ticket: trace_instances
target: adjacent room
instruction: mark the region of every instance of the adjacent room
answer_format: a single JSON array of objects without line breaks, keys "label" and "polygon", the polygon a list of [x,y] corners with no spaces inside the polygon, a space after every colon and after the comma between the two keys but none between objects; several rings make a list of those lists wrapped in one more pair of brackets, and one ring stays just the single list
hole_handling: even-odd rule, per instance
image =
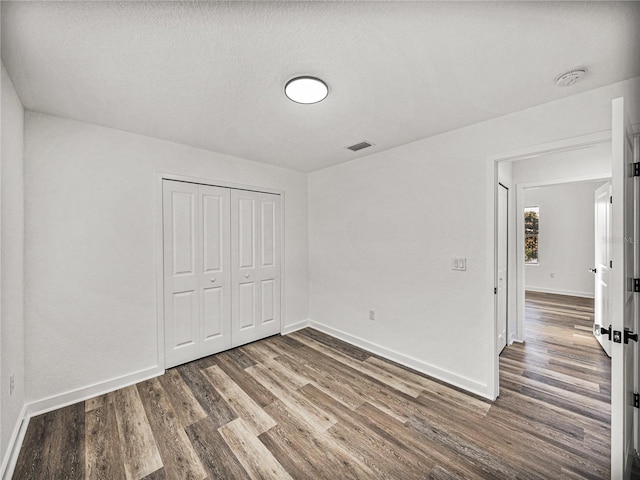
[{"label": "adjacent room", "polygon": [[392,478],[396,479],[629,478],[638,447],[633,398],[638,391],[636,290],[627,279],[640,278],[637,225],[640,115],[640,2],[168,2],[154,1],[1,2],[0,319],[0,476],[4,479],[225,479]]},{"label": "adjacent room", "polygon": [[[501,397],[526,391],[532,396],[589,418],[592,425],[585,431],[602,441],[600,454],[604,460],[609,453],[611,401],[611,375],[610,346],[599,331],[607,315],[608,297],[606,290],[597,286],[609,284],[610,254],[611,144],[607,141],[596,141],[588,145],[517,161],[503,163],[499,166],[498,239],[498,286],[502,284],[506,294],[498,296],[498,319],[504,317],[498,328],[498,351],[500,355]],[[513,235],[515,245],[499,239]]]}]

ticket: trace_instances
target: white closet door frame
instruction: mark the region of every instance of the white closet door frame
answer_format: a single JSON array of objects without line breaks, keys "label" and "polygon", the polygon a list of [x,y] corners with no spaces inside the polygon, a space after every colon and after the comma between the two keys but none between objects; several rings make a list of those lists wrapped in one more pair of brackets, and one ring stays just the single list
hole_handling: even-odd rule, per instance
[{"label": "white closet door frame", "polygon": [[163,211],[163,180],[172,180],[205,185],[280,195],[280,218],[281,238],[279,251],[280,259],[280,303],[281,307],[279,331],[275,333],[283,332],[283,326],[286,322],[284,305],[286,296],[285,287],[285,240],[283,230],[285,211],[285,194],[283,190],[264,187],[256,185],[245,184],[223,181],[215,179],[164,172],[156,172],[155,177],[155,199],[156,210],[155,214],[156,226],[156,304],[157,320],[156,324],[157,334],[157,367],[162,370],[166,369],[165,346],[165,319],[164,296],[164,270]]}]

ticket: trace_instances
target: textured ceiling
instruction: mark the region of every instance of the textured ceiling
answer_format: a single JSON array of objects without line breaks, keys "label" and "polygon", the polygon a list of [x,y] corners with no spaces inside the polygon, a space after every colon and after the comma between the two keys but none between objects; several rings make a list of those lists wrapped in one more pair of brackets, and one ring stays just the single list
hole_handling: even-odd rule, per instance
[{"label": "textured ceiling", "polygon": [[[298,170],[310,171],[621,80],[640,75],[640,3],[526,2],[500,3],[462,2],[411,3],[395,2],[276,2],[190,3],[164,2],[2,2],[2,57],[26,108],[156,137]],[[326,101],[313,105],[294,104],[282,94],[287,79],[301,74],[317,75],[327,82],[331,91]],[[588,75],[572,88],[558,88],[553,81],[558,74],[575,67],[587,67]],[[376,146],[356,153],[344,148],[366,139]]]}]

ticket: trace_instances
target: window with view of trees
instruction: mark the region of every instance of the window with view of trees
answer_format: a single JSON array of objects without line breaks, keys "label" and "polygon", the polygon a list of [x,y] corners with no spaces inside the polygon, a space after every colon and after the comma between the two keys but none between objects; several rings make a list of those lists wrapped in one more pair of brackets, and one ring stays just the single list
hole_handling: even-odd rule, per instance
[{"label": "window with view of trees", "polygon": [[539,207],[526,207],[524,215],[525,225],[525,264],[538,264],[538,245],[539,223]]}]

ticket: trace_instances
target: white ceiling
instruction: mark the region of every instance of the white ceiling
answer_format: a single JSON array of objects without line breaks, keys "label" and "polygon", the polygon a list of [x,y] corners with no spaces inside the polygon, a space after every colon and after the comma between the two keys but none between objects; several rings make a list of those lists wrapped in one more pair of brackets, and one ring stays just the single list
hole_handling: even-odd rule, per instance
[{"label": "white ceiling", "polygon": [[[500,3],[462,2],[411,3],[395,2],[244,2],[222,3],[132,2],[2,2],[2,58],[27,109],[76,119],[304,171],[310,171],[618,81],[640,75],[640,3],[524,2]],[[287,79],[300,74],[319,75],[330,87],[329,97],[317,105],[299,105],[288,100],[282,92]],[[556,88],[554,78],[570,68],[587,67],[588,75],[572,88]],[[376,146],[355,154],[344,147],[367,139]]]}]

